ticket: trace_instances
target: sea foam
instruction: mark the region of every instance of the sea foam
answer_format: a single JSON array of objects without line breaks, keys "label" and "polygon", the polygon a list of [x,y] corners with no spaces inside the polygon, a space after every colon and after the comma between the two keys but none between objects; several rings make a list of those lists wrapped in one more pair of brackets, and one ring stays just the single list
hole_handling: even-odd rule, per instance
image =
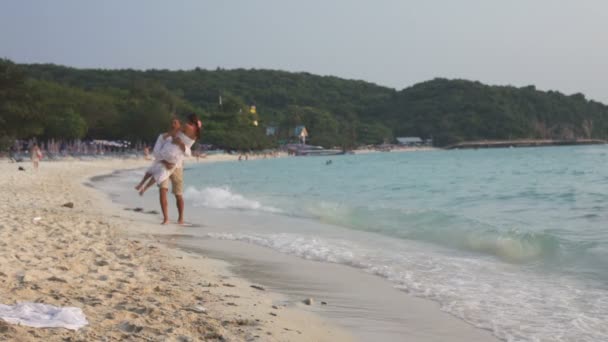
[{"label": "sea foam", "polygon": [[339,238],[327,238],[286,233],[274,234],[208,233],[207,238],[247,242],[310,260],[335,263],[354,267],[387,279],[397,288],[416,296],[438,302],[441,309],[479,328],[490,330],[496,337],[508,341],[572,341],[591,342],[608,340],[608,312],[604,309],[608,302],[608,297],[605,291],[598,288],[582,288],[576,279],[527,271],[523,272],[515,265],[499,264],[494,261],[471,258],[455,258],[447,254],[429,253],[425,246],[408,243],[402,251],[394,246],[382,249]]},{"label": "sea foam", "polygon": [[280,213],[282,210],[269,206],[264,206],[258,201],[247,198],[240,194],[231,192],[231,190],[227,187],[207,187],[200,190],[193,187],[188,187],[184,193],[184,197],[191,202],[194,207],[205,207],[219,209],[234,209],[245,210],[262,211],[274,213]]}]

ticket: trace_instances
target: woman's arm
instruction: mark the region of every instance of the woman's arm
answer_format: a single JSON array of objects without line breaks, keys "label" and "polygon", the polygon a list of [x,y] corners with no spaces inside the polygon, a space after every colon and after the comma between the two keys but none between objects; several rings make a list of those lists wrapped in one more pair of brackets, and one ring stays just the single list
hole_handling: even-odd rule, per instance
[{"label": "woman's arm", "polygon": [[182,151],[182,152],[186,152],[187,148],[183,142],[179,137],[174,137],[172,141],[172,143],[178,146]]}]

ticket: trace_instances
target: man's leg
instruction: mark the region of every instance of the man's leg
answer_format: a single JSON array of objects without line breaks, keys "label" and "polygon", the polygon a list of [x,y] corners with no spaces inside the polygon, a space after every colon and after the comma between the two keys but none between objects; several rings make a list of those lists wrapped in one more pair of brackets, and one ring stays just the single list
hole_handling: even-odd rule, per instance
[{"label": "man's leg", "polygon": [[178,224],[183,224],[184,222],[183,216],[184,210],[184,203],[183,196],[181,195],[175,195],[177,208],[178,210],[179,215],[178,220]]},{"label": "man's leg", "polygon": [[168,181],[166,180],[161,183],[159,189],[160,203],[161,209],[163,216],[163,222],[160,224],[166,224],[169,222],[168,209],[167,193],[168,191]]},{"label": "man's leg", "polygon": [[172,183],[172,191],[176,199],[176,203],[178,211],[178,224],[184,224],[184,211],[183,188],[183,168],[176,168],[172,174],[170,178]]}]

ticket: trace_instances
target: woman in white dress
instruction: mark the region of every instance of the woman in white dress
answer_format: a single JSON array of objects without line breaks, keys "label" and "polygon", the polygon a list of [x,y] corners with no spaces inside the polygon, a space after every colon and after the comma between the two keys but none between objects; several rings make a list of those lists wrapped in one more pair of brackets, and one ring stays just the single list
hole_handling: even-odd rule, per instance
[{"label": "woman in white dress", "polygon": [[[202,127],[201,121],[193,113],[188,115],[186,124],[182,126],[182,129],[175,134],[170,136],[171,140],[165,143],[155,156],[156,158],[152,165],[147,169],[146,173],[141,181],[135,188],[142,195],[151,186],[156,182],[158,184],[169,178],[175,169],[175,165],[180,165],[185,155],[185,151],[190,149],[193,144],[200,136],[200,131]],[[144,187],[144,184],[149,178],[150,180]]]}]

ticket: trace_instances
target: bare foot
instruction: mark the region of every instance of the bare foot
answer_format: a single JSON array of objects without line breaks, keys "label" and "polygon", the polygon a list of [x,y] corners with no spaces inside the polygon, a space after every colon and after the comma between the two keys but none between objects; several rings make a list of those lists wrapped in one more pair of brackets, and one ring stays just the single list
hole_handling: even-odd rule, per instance
[{"label": "bare foot", "polygon": [[161,222],[161,225],[166,225],[170,222],[167,220],[165,220]]},{"label": "bare foot", "polygon": [[182,220],[178,220],[177,223],[180,225],[184,225],[184,223],[183,218]]},{"label": "bare foot", "polygon": [[142,187],[142,184],[139,184],[133,188],[135,188],[135,190],[140,191]]}]

